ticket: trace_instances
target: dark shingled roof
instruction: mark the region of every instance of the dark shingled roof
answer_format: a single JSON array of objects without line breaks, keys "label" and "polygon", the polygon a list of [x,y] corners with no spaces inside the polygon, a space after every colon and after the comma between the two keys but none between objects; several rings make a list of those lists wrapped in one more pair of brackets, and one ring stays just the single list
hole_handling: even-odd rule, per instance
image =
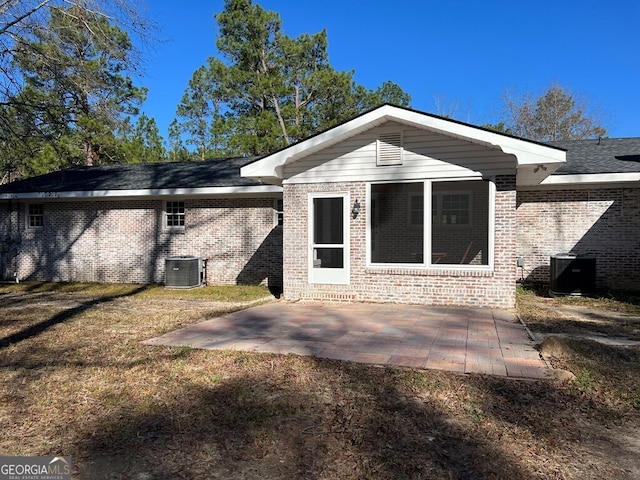
[{"label": "dark shingled roof", "polygon": [[567,162],[557,169],[555,175],[614,173],[629,173],[640,172],[640,137],[634,138],[609,138],[550,142],[550,145],[562,148],[567,150]]},{"label": "dark shingled roof", "polygon": [[[256,180],[240,177],[240,167],[255,161],[257,157],[217,159],[202,161],[115,165],[92,167],[75,167],[10,183],[5,185],[0,185],[0,193],[66,192],[113,190],[147,190],[212,187],[251,186],[261,185]],[[567,149],[567,161],[553,175],[557,175],[640,172],[640,137],[638,138],[611,138],[549,142],[551,146]]]},{"label": "dark shingled roof", "polygon": [[240,168],[257,159],[253,158],[239,158],[217,159],[202,161],[135,164],[101,166],[91,167],[84,166],[71,168],[14,182],[0,186],[0,193],[59,192],[114,190],[133,190],[244,186],[256,186],[261,184],[257,181],[240,176]]}]

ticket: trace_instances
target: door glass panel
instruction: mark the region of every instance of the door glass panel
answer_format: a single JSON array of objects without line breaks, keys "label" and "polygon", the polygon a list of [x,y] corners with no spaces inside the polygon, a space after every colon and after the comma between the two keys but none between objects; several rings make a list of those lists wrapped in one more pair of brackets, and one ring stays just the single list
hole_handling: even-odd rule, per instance
[{"label": "door glass panel", "polygon": [[314,222],[314,238],[313,240],[315,244],[343,244],[343,198],[313,198]]},{"label": "door glass panel", "polygon": [[314,253],[313,268],[344,268],[344,256],[342,248],[314,248]]}]

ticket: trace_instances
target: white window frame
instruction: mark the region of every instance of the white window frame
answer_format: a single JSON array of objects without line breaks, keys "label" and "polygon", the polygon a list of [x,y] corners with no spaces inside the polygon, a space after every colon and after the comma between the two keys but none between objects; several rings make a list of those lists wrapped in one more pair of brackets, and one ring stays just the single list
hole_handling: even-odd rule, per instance
[{"label": "white window frame", "polygon": [[[184,200],[167,200],[163,202],[163,228],[167,230],[182,231],[185,229],[186,221],[186,208]],[[182,225],[169,225],[168,219],[170,215],[182,215]],[[169,213],[168,211],[169,205],[174,203],[182,203],[182,213]]]},{"label": "white window frame", "polygon": [[[29,203],[25,205],[25,216],[26,228],[30,230],[42,230],[44,225],[44,203]],[[35,226],[31,224],[31,218],[40,218],[41,222],[41,225],[35,225]],[[31,213],[31,207],[39,206],[41,209],[40,213],[34,214]]]},{"label": "white window frame", "polygon": [[[372,234],[371,216],[367,213],[366,222],[366,267],[374,269],[411,269],[459,271],[487,271],[492,272],[494,268],[495,248],[495,203],[496,189],[494,179],[489,179],[488,184],[489,191],[488,220],[488,260],[487,265],[463,265],[432,262],[432,221],[424,221],[424,242],[423,263],[373,263],[371,250]],[[424,180],[424,186],[425,212],[432,212],[432,183],[446,182],[450,183],[466,181],[487,181],[476,177],[471,178],[447,179],[432,179]],[[371,203],[372,199],[371,186],[380,184],[415,183],[417,180],[391,180],[380,182],[366,182],[366,192],[367,212],[371,212]],[[462,227],[469,227],[469,225],[462,225]]]},{"label": "white window frame", "polygon": [[274,199],[274,203],[273,207],[274,211],[274,227],[283,226],[284,220],[284,207],[282,198]]}]

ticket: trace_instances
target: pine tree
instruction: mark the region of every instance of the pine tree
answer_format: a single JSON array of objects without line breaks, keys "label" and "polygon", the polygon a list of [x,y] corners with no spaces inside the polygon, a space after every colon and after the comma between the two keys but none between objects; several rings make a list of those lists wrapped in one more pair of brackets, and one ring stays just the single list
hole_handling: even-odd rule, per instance
[{"label": "pine tree", "polygon": [[[41,126],[46,128],[55,141],[51,145],[55,148],[60,141],[79,145],[79,152],[66,151],[64,162],[91,165],[118,161],[114,156],[116,140],[113,133],[124,119],[123,115],[136,114],[138,107],[146,95],[146,89],[134,86],[131,77],[126,74],[128,58],[132,46],[128,36],[122,29],[110,24],[104,16],[85,17],[92,14],[76,7],[52,10],[48,29],[37,32],[36,38],[23,52],[19,52],[16,59],[25,76],[25,87],[19,96],[26,99],[24,104],[41,113],[39,119]],[[98,37],[89,33],[91,29],[100,31],[105,34]]]},{"label": "pine tree", "polygon": [[177,110],[180,132],[197,151],[198,157],[233,155],[259,155],[268,153],[300,140],[387,101],[402,106],[409,105],[410,98],[401,88],[392,82],[386,82],[377,90],[369,90],[355,83],[352,72],[340,72],[332,68],[328,60],[326,31],[290,38],[283,33],[279,15],[254,4],[249,0],[226,0],[224,10],[216,16],[219,27],[219,36],[216,44],[221,56],[209,58],[207,65],[199,68],[194,74]]}]

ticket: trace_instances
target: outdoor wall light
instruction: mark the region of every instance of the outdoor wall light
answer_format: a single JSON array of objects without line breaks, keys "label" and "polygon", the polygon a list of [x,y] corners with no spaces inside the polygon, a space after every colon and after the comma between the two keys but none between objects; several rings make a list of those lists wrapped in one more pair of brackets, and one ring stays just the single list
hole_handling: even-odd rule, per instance
[{"label": "outdoor wall light", "polygon": [[361,206],[358,200],[359,199],[356,199],[351,210],[352,218],[355,219],[357,218],[360,212]]}]

